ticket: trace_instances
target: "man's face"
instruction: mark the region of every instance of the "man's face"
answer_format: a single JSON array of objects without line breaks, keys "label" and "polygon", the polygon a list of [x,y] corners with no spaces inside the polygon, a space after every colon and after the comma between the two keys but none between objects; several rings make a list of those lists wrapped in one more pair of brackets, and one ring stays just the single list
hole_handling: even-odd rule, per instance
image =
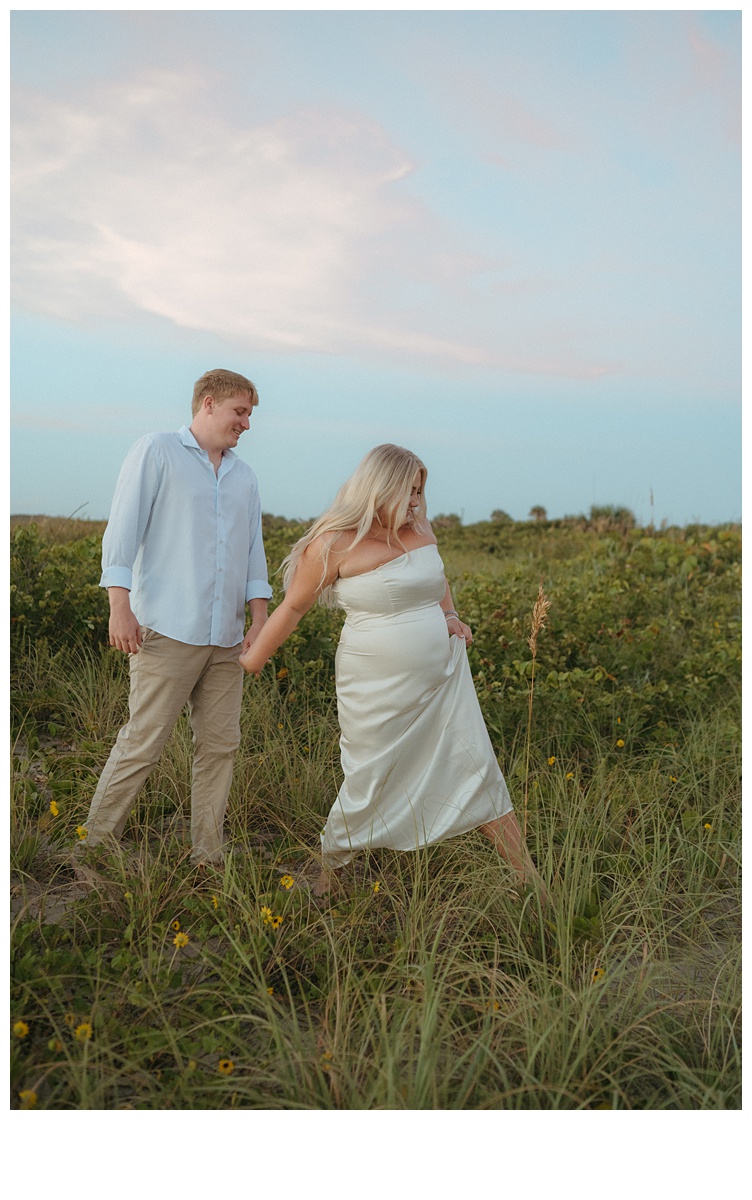
[{"label": "man's face", "polygon": [[217,447],[223,449],[231,449],[236,446],[242,433],[248,429],[253,406],[247,393],[238,393],[220,400],[214,400],[210,411],[213,439]]}]

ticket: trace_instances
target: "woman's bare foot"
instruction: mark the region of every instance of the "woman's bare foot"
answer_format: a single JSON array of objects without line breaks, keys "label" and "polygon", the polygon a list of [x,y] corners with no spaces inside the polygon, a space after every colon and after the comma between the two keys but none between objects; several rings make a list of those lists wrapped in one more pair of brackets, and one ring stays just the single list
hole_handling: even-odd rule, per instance
[{"label": "woman's bare foot", "polygon": [[539,895],[542,906],[547,905],[549,898],[547,890],[524,843],[523,837],[515,814],[511,812],[481,827],[481,831],[492,841],[499,855],[507,861],[516,873],[517,885],[521,891],[529,886]]},{"label": "woman's bare foot", "polygon": [[320,898],[330,895],[333,887],[334,881],[329,873],[323,868],[318,878],[311,887],[311,891],[314,896]]},{"label": "woman's bare foot", "polygon": [[520,892],[524,892],[526,888],[530,888],[538,897],[543,908],[547,907],[550,899],[548,890],[542,878],[533,866],[532,871],[528,870],[524,876],[518,876],[517,883]]}]

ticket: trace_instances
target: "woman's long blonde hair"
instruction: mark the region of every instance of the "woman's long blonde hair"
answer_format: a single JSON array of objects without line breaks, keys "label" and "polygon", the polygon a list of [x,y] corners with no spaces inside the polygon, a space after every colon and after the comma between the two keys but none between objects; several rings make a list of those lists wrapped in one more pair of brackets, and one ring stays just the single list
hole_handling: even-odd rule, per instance
[{"label": "woman's long blonde hair", "polygon": [[[419,470],[421,479],[421,494],[416,516],[418,520],[426,518],[425,483],[428,470],[417,456],[405,448],[391,444],[382,444],[369,451],[350,478],[340,488],[333,502],[294,546],[281,565],[284,590],[288,588],[302,554],[315,538],[322,538],[322,580],[326,577],[332,543],[339,532],[356,531],[349,549],[353,548],[369,534],[375,519],[386,531],[388,545],[393,535],[397,545],[403,546],[398,532],[407,521],[414,477]],[[321,592],[319,601],[330,606],[334,605],[330,586]]]}]

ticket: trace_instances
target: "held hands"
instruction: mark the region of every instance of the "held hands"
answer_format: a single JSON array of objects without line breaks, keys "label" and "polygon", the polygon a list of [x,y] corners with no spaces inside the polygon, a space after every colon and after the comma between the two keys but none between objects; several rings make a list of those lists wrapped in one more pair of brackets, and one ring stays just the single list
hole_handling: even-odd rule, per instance
[{"label": "held hands", "polygon": [[262,627],[262,623],[251,625],[245,636],[242,646],[239,661],[242,668],[247,672],[258,676],[263,667],[270,659],[261,657],[254,652],[253,648]]},{"label": "held hands", "polygon": [[266,602],[263,602],[262,611],[252,613],[252,623],[247,631],[242,644],[239,662],[242,668],[247,672],[258,676],[262,668],[269,660],[269,656],[260,657],[257,652],[253,653],[253,647],[267,620]]},{"label": "held hands", "polygon": [[269,658],[265,658],[254,651],[253,645],[246,647],[244,641],[244,647],[239,657],[239,662],[243,670],[258,677],[263,668],[269,660]]}]

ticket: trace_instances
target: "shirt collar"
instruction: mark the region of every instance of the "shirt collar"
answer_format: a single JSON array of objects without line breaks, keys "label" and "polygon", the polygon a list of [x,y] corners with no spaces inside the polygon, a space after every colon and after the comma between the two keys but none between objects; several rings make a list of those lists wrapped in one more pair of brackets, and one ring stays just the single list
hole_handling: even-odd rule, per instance
[{"label": "shirt collar", "polygon": [[[178,432],[178,436],[180,437],[182,444],[189,448],[195,449],[206,456],[206,451],[201,447],[192,433],[189,427],[183,425]],[[233,460],[237,457],[234,451],[226,448],[223,452],[223,459]]]}]

